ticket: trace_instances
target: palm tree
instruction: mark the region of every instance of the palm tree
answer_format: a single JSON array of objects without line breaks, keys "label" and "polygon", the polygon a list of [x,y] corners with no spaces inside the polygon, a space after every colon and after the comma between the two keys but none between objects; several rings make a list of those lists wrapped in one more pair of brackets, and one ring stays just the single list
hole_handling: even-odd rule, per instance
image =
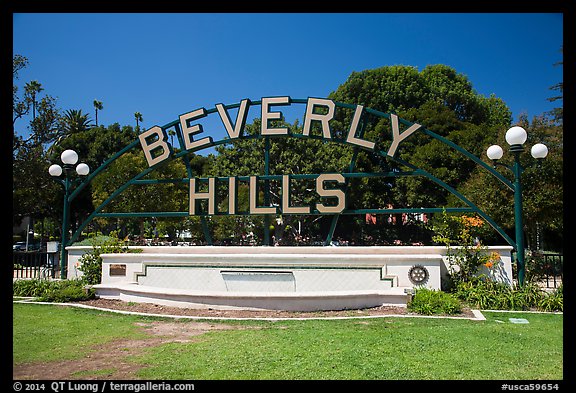
[{"label": "palm tree", "polygon": [[101,101],[95,100],[94,99],[93,103],[95,110],[95,117],[96,127],[98,127],[98,110],[102,110],[103,109],[103,105]]},{"label": "palm tree", "polygon": [[81,132],[88,130],[91,126],[89,116],[88,114],[83,114],[81,109],[79,110],[71,109],[73,110],[67,110],[61,120],[62,122],[62,129],[65,136],[76,133]]},{"label": "palm tree", "polygon": [[135,112],[134,114],[136,122],[136,129],[139,130],[139,122],[142,122],[143,120],[142,114],[139,112]]},{"label": "palm tree", "polygon": [[176,134],[175,130],[173,129],[169,129],[168,131],[168,135],[169,135],[171,139],[170,143],[173,147],[173,138]]},{"label": "palm tree", "polygon": [[50,156],[56,147],[60,145],[60,142],[70,135],[88,130],[91,126],[89,116],[90,115],[82,113],[82,110],[71,109],[66,111],[64,115],[59,118],[59,130],[57,133],[57,137],[54,143],[48,148],[47,152]]},{"label": "palm tree", "polygon": [[33,121],[36,117],[36,94],[44,90],[41,85],[38,81],[34,80],[25,84],[25,88],[24,86],[26,96],[27,96],[29,101],[31,101],[33,110]]}]

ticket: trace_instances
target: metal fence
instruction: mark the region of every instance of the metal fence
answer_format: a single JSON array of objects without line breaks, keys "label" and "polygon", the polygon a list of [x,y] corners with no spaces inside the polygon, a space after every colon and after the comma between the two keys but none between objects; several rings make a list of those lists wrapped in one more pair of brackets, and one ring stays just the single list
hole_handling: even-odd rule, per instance
[{"label": "metal fence", "polygon": [[60,278],[58,252],[35,252],[13,251],[13,278],[38,278],[49,279]]},{"label": "metal fence", "polygon": [[527,260],[528,265],[527,266],[529,272],[532,277],[532,281],[538,282],[541,286],[545,286],[547,288],[557,288],[563,283],[563,254],[560,253],[533,251]]},{"label": "metal fence", "polygon": [[[543,255],[545,270],[545,277],[547,288],[551,287],[556,288],[562,284],[563,280],[563,254],[549,253],[544,253]],[[552,281],[553,286],[550,286]]]}]

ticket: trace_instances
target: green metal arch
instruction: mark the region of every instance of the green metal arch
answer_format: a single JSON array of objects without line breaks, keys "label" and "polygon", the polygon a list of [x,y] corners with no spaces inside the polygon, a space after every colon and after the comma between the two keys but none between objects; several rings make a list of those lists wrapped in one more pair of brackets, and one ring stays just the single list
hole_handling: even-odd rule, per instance
[{"label": "green metal arch", "polygon": [[[430,173],[396,157],[391,157],[382,151],[373,151],[347,142],[339,139],[328,139],[319,136],[296,134],[291,134],[287,137],[321,140],[353,146],[354,150],[348,173],[341,173],[345,178],[379,176],[424,176],[454,195],[468,207],[458,208],[418,208],[396,209],[365,209],[346,211],[340,214],[358,214],[370,212],[388,214],[408,212],[419,213],[448,211],[457,212],[475,212],[487,221],[509,244],[515,248],[516,244],[492,218],[455,189]],[[103,209],[130,186],[136,184],[164,183],[173,182],[187,182],[193,175],[188,156],[192,153],[217,146],[236,142],[237,139],[224,138],[196,149],[182,150],[161,162],[142,171],[117,189],[91,213],[89,217],[78,227],[70,239],[69,244],[77,240],[84,228],[96,217],[187,217],[189,212],[150,212],[128,213],[102,213]],[[412,170],[404,172],[354,173],[355,160],[359,149],[363,149],[369,152],[394,161]],[[499,180],[510,189],[514,191],[514,185],[493,168],[466,150],[447,139],[421,126],[422,132],[431,137],[454,149],[479,165]],[[148,180],[141,179],[146,175],[176,159],[183,159],[187,172],[188,178],[178,179]],[[71,203],[88,184],[118,158],[135,147],[140,147],[140,141],[136,139],[106,161],[86,178],[68,197],[67,203]],[[265,156],[265,173],[261,178],[273,178],[278,175],[269,175],[268,170],[269,136],[257,135],[239,137],[238,140],[255,139],[266,139]],[[163,131],[175,127],[180,146],[184,146],[179,120],[175,120],[161,127]],[[364,111],[377,117],[390,119],[390,114],[365,107]],[[325,245],[329,244],[335,229],[339,214],[335,214]],[[335,102],[336,107],[354,109],[357,105]],[[291,99],[289,103],[307,104],[307,99]],[[238,108],[240,103],[223,106],[226,110]],[[399,122],[408,127],[414,124],[398,117]],[[207,115],[218,112],[215,107],[205,111]],[[261,105],[261,101],[251,101],[251,106]],[[203,227],[207,229],[205,217],[201,216]],[[204,230],[208,243],[211,244],[208,231]],[[314,175],[291,175],[295,178]],[[360,138],[363,131],[363,124],[360,133]]]}]

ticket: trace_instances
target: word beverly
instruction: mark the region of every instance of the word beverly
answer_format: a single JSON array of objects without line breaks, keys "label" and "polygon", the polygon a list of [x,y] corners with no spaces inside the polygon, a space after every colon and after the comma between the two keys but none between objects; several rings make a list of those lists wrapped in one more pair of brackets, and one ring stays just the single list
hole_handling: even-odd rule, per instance
[{"label": "word beverly", "polygon": [[[323,138],[327,140],[332,140],[329,121],[333,119],[336,111],[336,104],[331,99],[317,98],[308,98],[306,106],[302,136],[310,136],[311,127],[313,122],[320,122]],[[214,141],[211,136],[196,139],[196,135],[204,133],[202,125],[191,123],[208,115],[205,107],[190,112],[180,115],[177,130],[181,135],[185,150],[194,150],[210,146]],[[165,132],[160,126],[154,126],[139,135],[140,142],[149,166],[156,165],[170,157],[172,152]],[[290,105],[292,101],[288,95],[279,97],[264,97],[261,101],[261,136],[271,136],[290,135],[287,127],[271,127],[270,121],[282,119],[282,112],[270,110],[275,106]],[[216,104],[215,106],[226,131],[230,139],[242,138],[251,101],[248,99],[244,99],[240,102],[236,120],[233,124],[224,104]],[[347,133],[346,142],[354,145],[374,152],[375,143],[356,136],[358,128],[364,109],[363,105],[357,105]],[[421,128],[421,124],[414,124],[404,131],[400,132],[398,117],[394,114],[390,114],[392,129],[392,144],[387,152],[388,156],[393,157],[400,143],[414,132]],[[325,114],[315,113],[316,108],[324,108]]]},{"label": "word beverly", "polygon": [[[316,193],[322,198],[331,198],[331,203],[320,202],[313,206],[290,206],[290,176],[282,175],[282,206],[277,208],[272,206],[258,206],[258,176],[249,176],[250,203],[249,214],[310,214],[313,209],[320,214],[339,214],[346,208],[346,195],[343,190],[336,188],[324,188],[327,182],[345,184],[344,176],[340,174],[321,174],[316,177]],[[319,123],[323,140],[332,140],[332,134],[329,122],[335,117],[336,103],[330,99],[318,98],[307,98],[302,135],[309,138],[313,122]],[[177,131],[186,151],[198,150],[213,144],[213,139],[209,136],[198,139],[198,135],[204,132],[202,125],[192,123],[208,115],[205,107],[180,115]],[[159,164],[170,157],[172,150],[164,129],[155,125],[138,136],[149,167]],[[290,136],[288,127],[273,127],[269,122],[282,119],[282,111],[271,111],[274,106],[290,105],[292,101],[288,95],[278,97],[264,97],[261,101],[261,127],[260,132],[262,136]],[[251,101],[244,98],[238,106],[238,111],[234,124],[222,103],[215,106],[230,140],[242,138]],[[216,178],[202,179],[208,182],[208,190],[204,192],[197,191],[197,184],[201,179],[191,178],[189,182],[190,191],[189,208],[189,215],[198,215],[197,201],[208,200],[207,215],[217,215],[216,209]],[[362,105],[357,104],[344,142],[371,151],[375,151],[375,142],[356,136],[364,110]],[[414,123],[406,130],[400,132],[398,116],[390,114],[392,130],[392,142],[386,154],[393,158],[400,143],[422,126]],[[222,213],[231,215],[242,214],[237,212],[237,191],[238,177],[228,177],[228,211]],[[322,113],[317,113],[320,108]]]}]

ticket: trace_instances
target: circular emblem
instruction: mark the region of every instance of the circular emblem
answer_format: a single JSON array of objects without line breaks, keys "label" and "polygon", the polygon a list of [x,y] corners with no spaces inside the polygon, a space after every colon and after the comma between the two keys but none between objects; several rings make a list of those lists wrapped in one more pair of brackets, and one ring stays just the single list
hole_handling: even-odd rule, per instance
[{"label": "circular emblem", "polygon": [[410,268],[410,269],[408,273],[408,277],[411,282],[415,285],[422,285],[426,283],[429,277],[429,273],[428,271],[424,266],[420,265],[415,265]]}]

